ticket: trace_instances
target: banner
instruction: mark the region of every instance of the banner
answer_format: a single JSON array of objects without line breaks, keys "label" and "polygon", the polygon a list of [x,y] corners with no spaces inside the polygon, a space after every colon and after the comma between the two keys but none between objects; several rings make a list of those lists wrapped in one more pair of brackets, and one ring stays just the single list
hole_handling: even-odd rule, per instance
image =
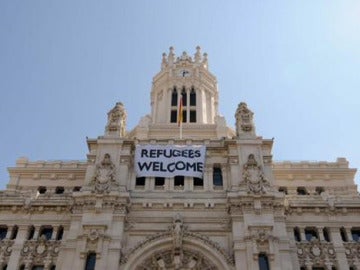
[{"label": "banner", "polygon": [[135,169],[137,177],[163,177],[186,176],[202,178],[205,162],[205,158],[206,150],[205,146],[188,146],[166,145],[137,145],[135,151]]}]

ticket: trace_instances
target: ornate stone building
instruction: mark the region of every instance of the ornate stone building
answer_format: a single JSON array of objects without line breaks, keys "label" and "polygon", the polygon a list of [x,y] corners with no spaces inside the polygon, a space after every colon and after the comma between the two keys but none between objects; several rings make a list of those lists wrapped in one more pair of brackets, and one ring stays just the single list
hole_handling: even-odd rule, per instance
[{"label": "ornate stone building", "polygon": [[[154,76],[151,94],[151,113],[143,117],[133,130],[126,130],[126,111],[123,103],[117,103],[109,112],[104,134],[94,139],[87,140],[89,150],[86,161],[30,161],[26,158],[17,159],[16,167],[9,168],[10,179],[6,190],[0,192],[0,269],[38,270],[43,269],[74,269],[143,270],[147,269],[290,270],[360,270],[360,200],[354,180],[356,170],[349,168],[347,160],[339,157],[335,162],[273,162],[271,151],[274,141],[256,135],[254,114],[245,102],[241,102],[235,111],[236,127],[228,127],[225,120],[218,112],[218,93],[216,77],[209,72],[207,55],[197,47],[193,58],[185,52],[177,58],[173,49],[163,55],[160,72]],[[204,162],[191,163],[194,157],[203,157],[200,148],[204,150]],[[191,170],[200,173],[202,177],[192,176]],[[141,158],[135,157],[138,150]],[[182,123],[177,123],[181,115]]]}]

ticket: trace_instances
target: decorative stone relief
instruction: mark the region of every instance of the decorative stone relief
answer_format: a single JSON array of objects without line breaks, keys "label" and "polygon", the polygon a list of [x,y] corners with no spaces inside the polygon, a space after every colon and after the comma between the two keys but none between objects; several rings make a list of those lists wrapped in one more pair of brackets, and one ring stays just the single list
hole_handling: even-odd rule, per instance
[{"label": "decorative stone relief", "polygon": [[344,242],[343,245],[344,243],[346,257],[350,266],[353,266],[360,262],[360,242]]},{"label": "decorative stone relief", "polygon": [[249,233],[246,237],[245,235],[245,240],[252,241],[253,243],[253,253],[256,259],[258,255],[258,254],[263,252],[269,254],[271,260],[271,256],[274,252],[273,244],[279,240],[278,238],[273,236],[272,233],[272,227],[266,226],[252,226],[254,227],[249,227]]},{"label": "decorative stone relief", "polygon": [[271,188],[269,181],[266,178],[263,172],[262,168],[257,162],[255,158],[254,154],[250,154],[246,163],[244,164],[243,169],[243,181],[240,185],[241,189],[246,189],[247,193],[259,194],[263,194],[268,192],[272,190],[272,186]]},{"label": "decorative stone relief", "polygon": [[239,103],[239,104],[235,114],[236,122],[236,133],[237,137],[241,137],[243,135],[255,135],[255,126],[253,122],[253,112],[249,109],[248,108],[246,103],[244,102]]},{"label": "decorative stone relief", "polygon": [[115,175],[115,166],[111,160],[110,154],[106,153],[103,159],[100,164],[97,165],[96,168],[95,174],[91,183],[91,185],[95,187],[94,188],[95,192],[99,193],[110,192],[111,188],[111,187],[120,185],[116,182]]},{"label": "decorative stone relief", "polygon": [[28,264],[44,264],[48,266],[56,263],[58,254],[59,254],[61,241],[50,240],[46,240],[46,238],[41,238],[38,240],[31,240],[25,241],[24,245],[21,251],[22,261]]},{"label": "decorative stone relief", "polygon": [[307,265],[311,266],[324,265],[336,265],[336,259],[335,250],[332,243],[319,241],[318,239],[314,239],[309,242],[308,241],[304,242],[296,242],[297,249],[297,253],[299,260],[300,265]]},{"label": "decorative stone relief", "polygon": [[123,104],[120,102],[118,102],[113,109],[108,112],[108,121],[106,127],[106,133],[107,135],[114,134],[121,136],[119,137],[124,137],[126,133],[126,126],[127,114]]}]

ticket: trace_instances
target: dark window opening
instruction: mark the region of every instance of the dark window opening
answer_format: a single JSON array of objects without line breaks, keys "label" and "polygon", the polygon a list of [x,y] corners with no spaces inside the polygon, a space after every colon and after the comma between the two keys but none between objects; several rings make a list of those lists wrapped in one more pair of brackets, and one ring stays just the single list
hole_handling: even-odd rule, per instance
[{"label": "dark window opening", "polygon": [[190,121],[191,123],[195,123],[196,121],[196,110],[190,110]]},{"label": "dark window opening", "polygon": [[56,186],[55,193],[58,194],[63,194],[64,192],[64,187],[58,186],[57,188]]},{"label": "dark window opening", "polygon": [[193,185],[196,186],[203,186],[204,182],[203,184],[203,179],[201,178],[194,177],[193,180]]},{"label": "dark window opening", "polygon": [[314,239],[319,239],[317,231],[315,228],[305,228],[305,236],[307,241],[310,241]]},{"label": "dark window opening", "polygon": [[79,192],[81,189],[81,187],[79,186],[75,186],[73,189],[74,192]]},{"label": "dark window opening", "polygon": [[50,268],[50,270],[56,270],[56,266],[54,265],[53,264]]},{"label": "dark window opening", "polygon": [[2,268],[2,270],[7,270],[7,264],[5,264]]},{"label": "dark window opening", "polygon": [[300,195],[307,195],[308,194],[306,188],[304,187],[298,187],[297,190],[297,194]]},{"label": "dark window opening", "polygon": [[216,186],[222,186],[223,184],[223,180],[221,168],[217,167],[214,167],[213,170],[213,185]]},{"label": "dark window opening", "polygon": [[177,110],[171,110],[170,121],[172,123],[177,123]]},{"label": "dark window opening", "polygon": [[182,112],[182,122],[185,123],[187,122],[187,112],[188,111],[184,110]]},{"label": "dark window opening", "polygon": [[326,270],[322,267],[312,267],[312,270]]},{"label": "dark window opening", "polygon": [[288,193],[287,188],[285,187],[279,187],[278,191],[281,192],[283,192],[286,196]]},{"label": "dark window opening", "polygon": [[187,106],[187,97],[186,92],[184,87],[181,93],[182,98],[182,102],[183,106]]},{"label": "dark window opening", "polygon": [[295,241],[300,242],[301,240],[301,236],[300,231],[298,227],[295,227],[294,230],[294,235]]},{"label": "dark window opening", "polygon": [[147,178],[143,177],[137,177],[136,180],[136,186],[145,186],[145,179]]},{"label": "dark window opening", "polygon": [[164,186],[165,182],[165,178],[163,177],[155,177],[155,186]]},{"label": "dark window opening", "polygon": [[175,176],[174,179],[174,186],[184,186],[184,176]]},{"label": "dark window opening", "polygon": [[63,238],[64,228],[61,226],[60,226],[57,231],[56,240],[61,240]]},{"label": "dark window opening", "polygon": [[42,237],[45,237],[46,240],[51,240],[51,239],[53,232],[53,228],[51,227],[45,227],[41,228],[39,236],[41,240]]},{"label": "dark window opening", "polygon": [[86,270],[95,270],[96,258],[96,253],[94,252],[90,252],[87,256],[86,260],[85,269]]},{"label": "dark window opening", "polygon": [[19,268],[19,270],[24,270],[25,269],[25,265],[21,265]]},{"label": "dark window opening", "polygon": [[302,266],[301,265],[300,270],[306,270],[306,267]]},{"label": "dark window opening", "polygon": [[331,241],[330,236],[329,229],[327,228],[323,228],[323,233],[324,239],[325,241],[330,242]]},{"label": "dark window opening", "polygon": [[15,225],[12,229],[12,230],[10,238],[12,240],[16,239],[18,232],[18,226]]},{"label": "dark window opening", "polygon": [[343,242],[348,242],[348,239],[346,231],[344,227],[340,228],[340,234]]},{"label": "dark window opening", "polygon": [[350,266],[349,270],[356,270],[356,268],[352,266]]},{"label": "dark window opening", "polygon": [[178,99],[178,95],[175,87],[172,93],[171,102],[171,106],[177,106]]},{"label": "dark window opening", "polygon": [[44,270],[44,266],[42,265],[36,265],[32,267],[32,270]]},{"label": "dark window opening", "polygon": [[262,270],[270,270],[269,265],[268,258],[266,254],[262,253],[260,253],[259,256],[258,261],[259,259],[259,269]]},{"label": "dark window opening", "polygon": [[6,238],[7,233],[8,229],[7,226],[1,226],[0,229],[0,240],[2,240]]},{"label": "dark window opening", "polygon": [[35,228],[34,226],[30,226],[28,230],[27,240],[29,240],[33,239],[35,232]]},{"label": "dark window opening", "polygon": [[353,241],[357,241],[357,243],[360,239],[360,228],[354,228],[350,230],[352,231],[351,232]]},{"label": "dark window opening", "polygon": [[316,194],[320,195],[321,193],[325,191],[324,188],[325,187],[316,187],[315,191],[316,193]]},{"label": "dark window opening", "polygon": [[196,94],[194,89],[193,87],[190,93],[190,106],[196,106]]},{"label": "dark window opening", "polygon": [[46,190],[47,190],[46,187],[42,186],[38,188],[39,195],[40,194],[45,194]]}]

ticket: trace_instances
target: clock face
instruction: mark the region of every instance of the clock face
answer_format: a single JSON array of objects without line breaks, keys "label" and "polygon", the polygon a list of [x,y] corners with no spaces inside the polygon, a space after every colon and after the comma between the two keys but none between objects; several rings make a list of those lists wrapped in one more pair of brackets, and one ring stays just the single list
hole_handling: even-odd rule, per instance
[{"label": "clock face", "polygon": [[186,69],[182,69],[178,72],[178,76],[181,77],[187,77],[191,75],[190,71]]}]

